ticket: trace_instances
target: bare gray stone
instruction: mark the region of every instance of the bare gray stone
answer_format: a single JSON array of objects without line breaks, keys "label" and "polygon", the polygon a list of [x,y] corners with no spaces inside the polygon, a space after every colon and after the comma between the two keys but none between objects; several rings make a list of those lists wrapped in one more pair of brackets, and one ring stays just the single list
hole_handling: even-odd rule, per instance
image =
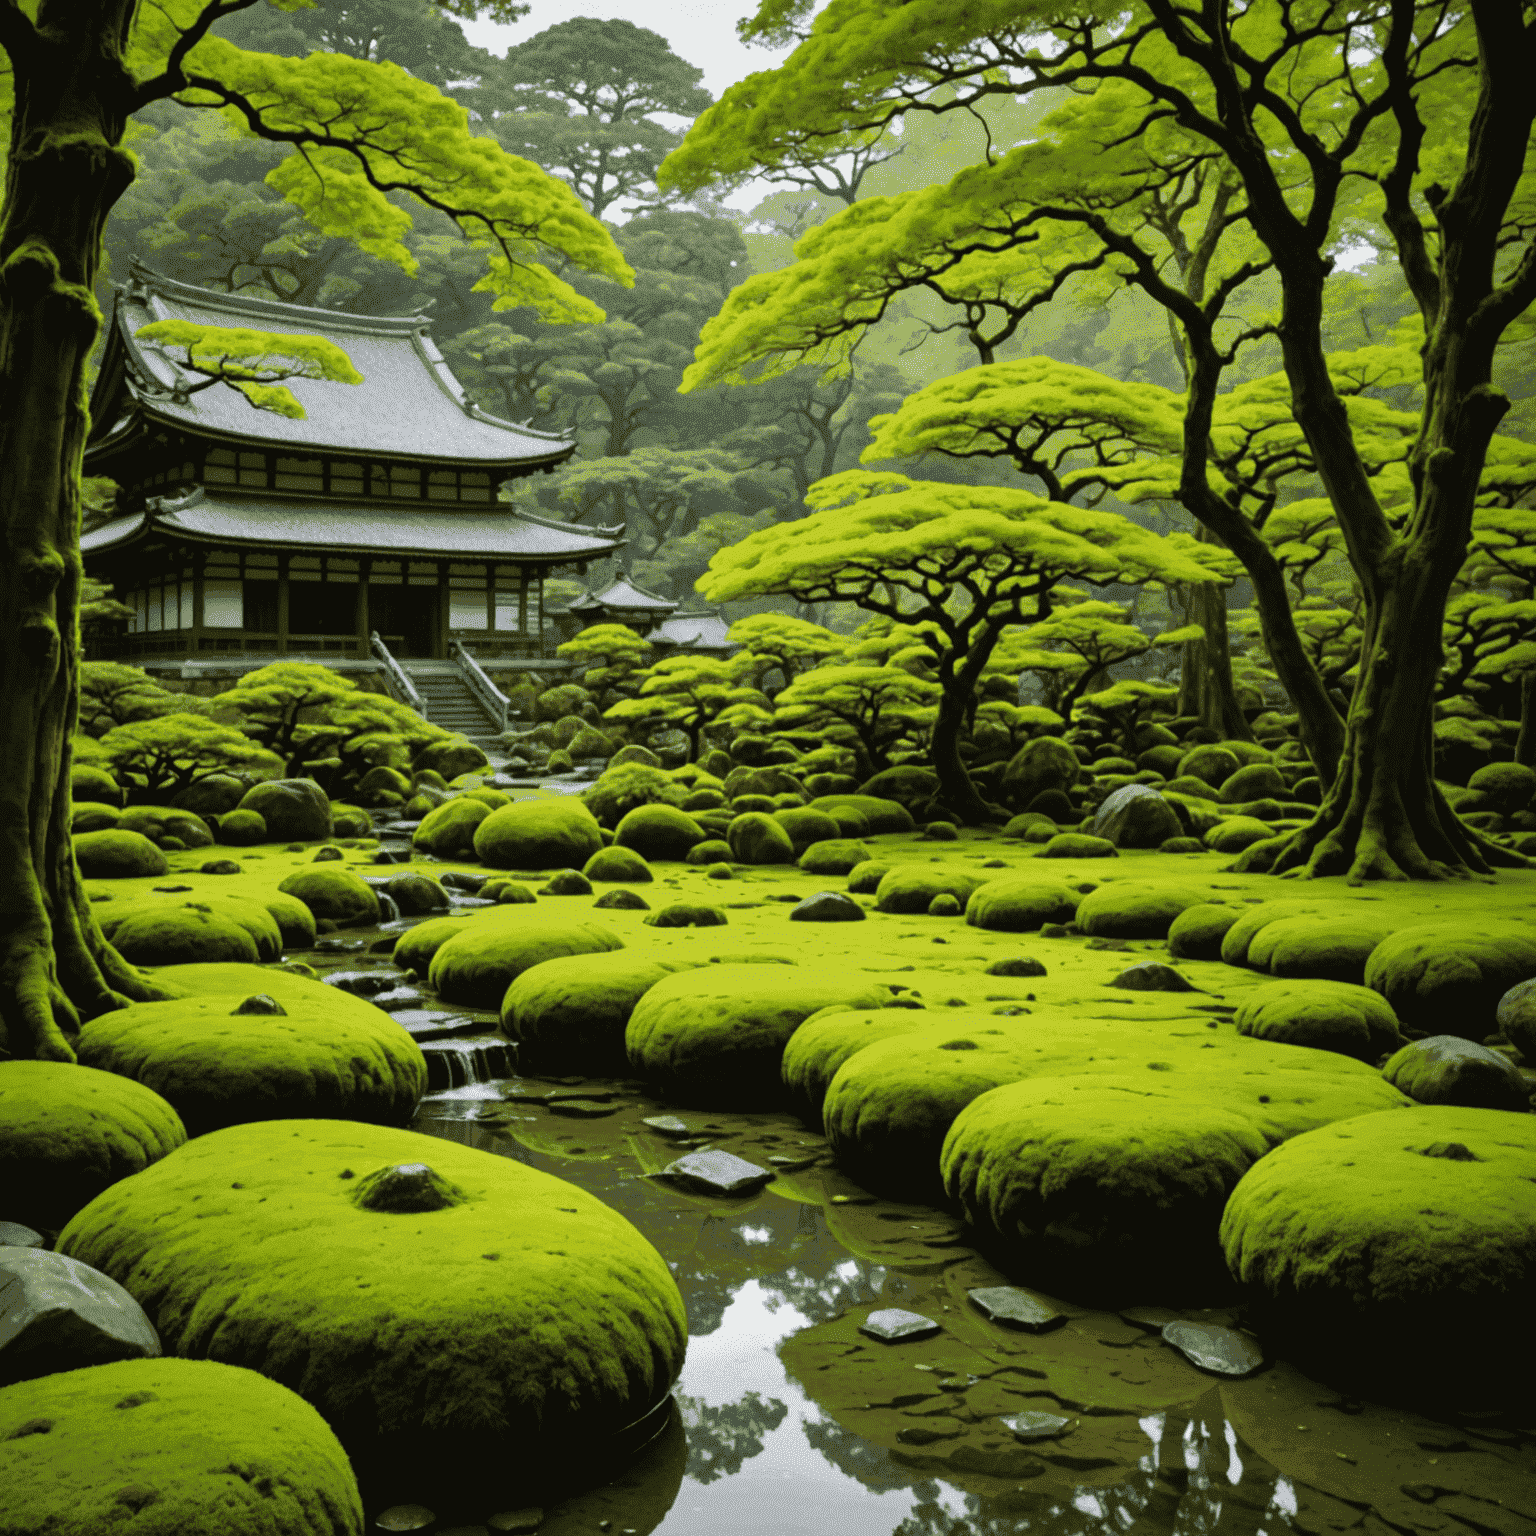
[{"label": "bare gray stone", "polygon": [[30,1227],[17,1223],[0,1221],[0,1246],[12,1246],[26,1248],[41,1248],[46,1244],[42,1235]]},{"label": "bare gray stone", "polygon": [[1527,1110],[1532,1092],[1517,1068],[1500,1052],[1454,1035],[1435,1035],[1410,1042],[1397,1051],[1381,1066],[1384,1079],[1419,1103],[1519,1111]]},{"label": "bare gray stone", "polygon": [[1264,1362],[1263,1352],[1256,1340],[1235,1330],[1221,1326],[1180,1320],[1168,1323],[1160,1332],[1164,1342],[1177,1349],[1196,1367],[1213,1374],[1230,1377],[1244,1377],[1259,1369]]},{"label": "bare gray stone", "polygon": [[1173,807],[1154,790],[1143,784],[1128,784],[1112,792],[1097,809],[1090,834],[1108,840],[1118,848],[1156,848],[1167,839],[1180,835],[1183,830]]},{"label": "bare gray stone", "polygon": [[644,1118],[641,1123],[651,1129],[668,1136],[688,1136],[693,1134],[691,1128],[679,1117],[672,1115],[661,1115]]},{"label": "bare gray stone", "polygon": [[664,1175],[678,1179],[708,1193],[721,1195],[752,1192],[776,1177],[772,1170],[763,1168],[725,1151],[711,1149],[687,1154],[671,1163],[662,1171]]},{"label": "bare gray stone", "polygon": [[1041,1411],[1025,1411],[1011,1416],[1001,1417],[999,1421],[1013,1432],[1020,1441],[1031,1442],[1054,1438],[1060,1435],[1071,1423],[1070,1418]]},{"label": "bare gray stone", "polygon": [[814,894],[798,902],[789,912],[789,920],[805,922],[828,922],[861,921],[868,919],[863,907],[846,894],[823,891]]},{"label": "bare gray stone", "polygon": [[889,1343],[929,1337],[940,1332],[940,1324],[925,1316],[897,1308],[887,1308],[870,1313],[858,1329],[860,1333]]},{"label": "bare gray stone", "polygon": [[971,1288],[966,1295],[989,1319],[1009,1327],[1041,1334],[1066,1322],[1066,1316],[1027,1290],[1012,1286]]}]

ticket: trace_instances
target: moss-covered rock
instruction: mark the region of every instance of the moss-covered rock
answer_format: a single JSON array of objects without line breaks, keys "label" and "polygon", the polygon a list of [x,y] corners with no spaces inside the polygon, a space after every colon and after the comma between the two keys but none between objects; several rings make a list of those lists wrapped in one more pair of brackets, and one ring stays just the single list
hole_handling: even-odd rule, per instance
[{"label": "moss-covered rock", "polygon": [[412,761],[412,770],[431,770],[441,774],[446,782],[462,774],[489,768],[489,761],[484,751],[463,737],[452,736],[446,739],[430,742],[419,751]]},{"label": "moss-covered rock", "polygon": [[652,804],[634,808],[620,820],[615,831],[615,846],[632,850],[645,860],[682,861],[693,847],[706,840],[706,833],[695,819],[679,808],[663,804]]},{"label": "moss-covered rock", "polygon": [[159,1358],[121,1361],[44,1376],[0,1389],[0,1443],[4,1443],[6,1530],[14,1536],[97,1536],[106,1532],[142,1532],[146,1536],[239,1536],[260,1531],[278,1536],[362,1536],[365,1515],[354,1472],[339,1442],[318,1412],[293,1392],[251,1370],[212,1361]]},{"label": "moss-covered rock", "polygon": [[71,798],[76,801],[94,801],[122,807],[123,792],[113,775],[103,767],[75,762],[71,769]]},{"label": "moss-covered rock", "polygon": [[192,784],[172,797],[171,805],[202,817],[223,815],[237,808],[249,787],[244,781],[231,775],[214,774]]},{"label": "moss-covered rock", "polygon": [[[898,801],[877,796],[850,793],[818,796],[810,801],[809,808],[829,815],[839,822],[843,836],[913,831],[916,823],[907,807]],[[864,823],[863,829],[850,832],[845,816],[855,817]]]},{"label": "moss-covered rock", "polygon": [[139,1288],[168,1351],[194,1359],[213,1352],[297,1390],[321,1412],[350,1451],[384,1435],[381,1451],[402,1466],[453,1480],[485,1458],[494,1459],[498,1486],[536,1487],[551,1464],[590,1462],[612,1434],[664,1403],[682,1363],[687,1326],[682,1299],[662,1257],[628,1221],[583,1189],[506,1157],[405,1130],[315,1120],[226,1129],[198,1140],[95,1201],[60,1238],[65,1252]]},{"label": "moss-covered rock", "polygon": [[1325,980],[1271,982],[1243,995],[1234,1019],[1240,1033],[1275,1042],[1337,1052],[1373,1065],[1401,1044],[1396,1016],[1378,993],[1363,986]]},{"label": "moss-covered rock", "polygon": [[631,847],[616,843],[593,854],[581,871],[589,881],[609,883],[648,883],[654,881],[654,875],[645,858]]},{"label": "moss-covered rock", "polygon": [[810,874],[821,876],[847,875],[867,860],[869,849],[862,844],[839,837],[813,843],[807,847],[798,860],[798,867]]},{"label": "moss-covered rock", "polygon": [[801,787],[794,775],[775,767],[754,767],[742,765],[732,769],[722,780],[722,790],[728,800],[733,802],[744,795],[762,795],[769,798],[782,793],[798,793]]},{"label": "moss-covered rock", "polygon": [[835,841],[842,836],[841,826],[831,814],[804,806],[777,810],[772,814],[788,834],[796,859],[817,843]]},{"label": "moss-covered rock", "polygon": [[733,819],[727,831],[727,840],[734,860],[741,863],[762,865],[795,863],[796,854],[788,832],[770,813],[748,812]]},{"label": "moss-covered rock", "polygon": [[[882,912],[908,914],[926,913],[935,897],[944,894],[951,896],[962,912],[975,893],[988,883],[985,876],[968,873],[952,864],[895,864],[882,876],[874,892],[877,909]],[[854,889],[850,879],[849,890]]]},{"label": "moss-covered rock", "polygon": [[985,882],[976,889],[965,909],[968,926],[1002,932],[1023,932],[1036,930],[1047,923],[1072,921],[1079,904],[1078,894],[1059,881],[1027,874],[1004,877]]},{"label": "moss-covered rock", "polygon": [[1203,842],[1208,849],[1222,854],[1236,854],[1275,835],[1274,829],[1259,819],[1236,815],[1223,818],[1203,834]]},{"label": "moss-covered rock", "polygon": [[321,840],[334,835],[329,801],[317,782],[304,778],[270,780],[254,786],[243,796],[237,808],[255,811],[263,817],[269,839],[280,842]]},{"label": "moss-covered rock", "polygon": [[410,928],[400,935],[391,956],[393,963],[401,969],[413,970],[420,976],[425,977],[435,952],[450,938],[467,929],[492,922],[526,920],[526,914],[513,913],[510,902],[506,908],[451,913],[443,918],[431,918]]},{"label": "moss-covered rock", "polygon": [[78,834],[110,830],[116,827],[123,813],[118,807],[100,802],[77,800],[71,805],[71,833]]},{"label": "moss-covered rock", "polygon": [[1221,803],[1219,788],[1212,786],[1203,779],[1190,775],[1182,774],[1169,780],[1162,788],[1165,798],[1171,799],[1175,795],[1202,800],[1214,805]]},{"label": "moss-covered rock", "polygon": [[404,798],[409,798],[413,787],[410,778],[398,769],[385,765],[379,765],[372,768],[358,781],[356,792],[359,796],[370,799],[380,791],[397,794]]},{"label": "moss-covered rock", "polygon": [[1170,955],[1178,959],[1221,960],[1222,940],[1241,915],[1241,908],[1208,902],[1184,908],[1171,922],[1166,936]]},{"label": "moss-covered rock", "polygon": [[[77,1049],[81,1063],[128,1077],[155,1091],[174,1108],[191,1136],[250,1121],[295,1118],[352,1119],[381,1124],[407,1125],[426,1086],[426,1065],[418,1044],[387,1013],[341,990],[274,971],[253,969],[241,990],[197,992],[170,1002],[142,1003],[101,1015],[82,1026]],[[247,998],[264,994],[275,999],[283,1013],[239,1011]],[[177,968],[160,973],[177,983]]]},{"label": "moss-covered rock", "polygon": [[1042,736],[1027,741],[1006,765],[1000,781],[1000,793],[1017,809],[1027,809],[1036,797],[1048,791],[1064,792],[1077,782],[1082,771],[1079,759],[1068,744],[1056,737]]},{"label": "moss-covered rock", "polygon": [[1274,919],[1254,934],[1247,947],[1246,964],[1282,978],[1309,978],[1362,985],[1369,956],[1400,925],[1387,915],[1377,917],[1356,907],[1329,914],[1302,914]]},{"label": "moss-covered rock", "polygon": [[1505,1054],[1454,1035],[1440,1034],[1403,1044],[1381,1067],[1382,1077],[1418,1103],[1524,1112],[1531,1108],[1532,1091],[1529,1085]]},{"label": "moss-covered rock", "polygon": [[264,818],[254,810],[239,808],[219,816],[216,831],[216,841],[224,846],[244,847],[255,846],[267,841],[268,835]]},{"label": "moss-covered rock", "polygon": [[163,875],[168,872],[169,866],[164,854],[151,840],[139,832],[114,830],[77,834],[72,840],[76,859],[82,875],[87,878],[128,878]]},{"label": "moss-covered rock", "polygon": [[332,802],[331,809],[332,813],[333,835],[339,838],[360,838],[370,836],[373,830],[372,819],[364,809],[341,802]]},{"label": "moss-covered rock", "polygon": [[1515,923],[1443,918],[1402,928],[1373,948],[1365,969],[1364,983],[1384,996],[1406,1029],[1426,1033],[1449,1033],[1480,1042],[1495,1029],[1499,1001],[1514,984],[1536,977],[1536,930]]},{"label": "moss-covered rock", "polygon": [[720,790],[706,787],[690,790],[681,808],[690,814],[694,812],[723,809],[727,804],[725,796]]},{"label": "moss-covered rock", "polygon": [[[106,907],[99,916],[103,933],[127,960],[136,965],[272,961],[279,957],[283,943],[280,925],[261,901],[233,894],[213,894],[193,899],[147,897],[138,901]],[[246,937],[244,941],[229,933],[231,926]]]},{"label": "moss-covered rock", "polygon": [[61,1062],[0,1061],[0,1190],[4,1190],[4,1219],[54,1233],[107,1186],[138,1172],[185,1142],[188,1134],[172,1106],[143,1084],[115,1074]]},{"label": "moss-covered rock", "polygon": [[781,1062],[781,1078],[792,1110],[809,1124],[820,1124],[826,1089],[842,1063],[866,1046],[899,1035],[909,1034],[932,1023],[932,1015],[920,1008],[883,1007],[872,1010],[828,1010],[806,1019],[786,1043]]},{"label": "moss-covered rock", "polygon": [[586,805],[573,797],[519,801],[492,812],[476,828],[473,844],[476,857],[492,867],[536,869],[580,868],[603,844],[600,826]]},{"label": "moss-covered rock", "polygon": [[625,1076],[629,1071],[625,1049],[625,1027],[638,1000],[662,978],[693,967],[694,962],[625,950],[540,961],[521,973],[505,991],[500,1010],[502,1030],[519,1044],[519,1068],[526,1072],[579,1073],[585,1076]]},{"label": "moss-covered rock", "polygon": [[1125,880],[1105,884],[1084,896],[1076,910],[1076,921],[1083,932],[1092,936],[1132,939],[1158,939],[1166,937],[1174,920],[1187,909],[1207,903],[1207,891],[1169,881],[1141,881]]},{"label": "moss-covered rock", "polygon": [[426,813],[412,836],[413,847],[439,858],[467,858],[473,855],[475,835],[479,827],[493,812],[479,799],[464,795],[443,802]]},{"label": "moss-covered rock", "polygon": [[632,763],[658,770],[662,768],[661,758],[647,747],[637,743],[632,743],[619,748],[610,761],[610,767],[617,767]]},{"label": "moss-covered rock", "polygon": [[660,768],[658,759],[654,764],[626,757],[627,753],[645,748],[626,747],[615,755],[602,775],[579,797],[602,826],[613,829],[628,812],[639,806],[650,804],[665,804],[680,807],[688,796],[689,787],[676,780]]},{"label": "moss-covered rock", "polygon": [[694,867],[707,867],[724,861],[728,862],[734,857],[729,844],[721,837],[712,836],[689,850],[684,862]]},{"label": "moss-covered rock", "polygon": [[1024,813],[1032,812],[1046,818],[1055,825],[1073,825],[1079,820],[1079,816],[1070,797],[1063,790],[1047,789],[1036,795],[1023,806]]},{"label": "moss-covered rock", "polygon": [[1178,764],[1176,777],[1192,777],[1212,789],[1219,791],[1221,785],[1233,776],[1242,765],[1235,753],[1224,744],[1204,743],[1194,747],[1183,756]]},{"label": "moss-covered rock", "polygon": [[637,1003],[625,1032],[626,1051],[631,1070],[670,1100],[721,1108],[779,1104],[784,1096],[780,1067],[784,1047],[803,1020],[832,1005],[847,1009],[879,1007],[891,994],[888,987],[829,968],[721,963],[673,975],[656,983]]},{"label": "moss-covered rock", "polygon": [[899,764],[875,774],[860,787],[859,796],[897,801],[915,814],[914,808],[925,803],[939,791],[938,776],[930,770],[911,764]]},{"label": "moss-covered rock", "polygon": [[892,867],[889,863],[881,860],[868,859],[855,866],[849,873],[845,889],[852,894],[874,894],[878,889],[880,883]]},{"label": "moss-covered rock", "polygon": [[1289,795],[1286,782],[1278,770],[1269,762],[1256,762],[1239,768],[1220,784],[1220,799],[1223,804],[1236,805],[1263,799],[1284,799]]},{"label": "moss-covered rock", "polygon": [[377,897],[372,888],[350,869],[326,865],[301,869],[283,880],[277,889],[299,899],[317,919],[327,919],[344,926],[379,922],[381,911]]},{"label": "moss-covered rock", "polygon": [[1369,1113],[1397,1096],[1372,1073],[1347,1076],[1279,1068],[1245,1075],[1203,1068],[1190,1058],[1179,1072],[1080,1075],[1022,1080],[978,1096],[955,1117],[938,1158],[946,1196],[978,1230],[989,1234],[1048,1289],[1102,1299],[1176,1301],[1217,1288],[1225,1278],[1217,1233],[1225,1201],[1244,1175],[1282,1141],[1326,1122]]},{"label": "moss-covered rock", "polygon": [[596,924],[563,921],[538,913],[526,915],[509,911],[467,926],[448,935],[433,949],[427,974],[431,985],[444,1001],[484,1009],[499,1009],[508,986],[524,971],[541,961],[573,955],[585,955],[623,949],[619,936]]},{"label": "moss-covered rock", "polygon": [[1409,1112],[1354,1117],[1298,1136],[1257,1163],[1233,1191],[1221,1222],[1221,1237],[1230,1271],[1242,1282],[1252,1326],[1313,1374],[1383,1396],[1407,1393],[1433,1404],[1470,1401],[1492,1406],[1528,1390],[1536,1358],[1528,1302],[1536,1286],[1536,1117],[1485,1109],[1421,1106]]},{"label": "moss-covered rock", "polygon": [[1155,848],[1181,831],[1181,823],[1174,809],[1154,790],[1142,784],[1127,783],[1110,793],[1095,813],[1091,835],[1106,839],[1119,848]]},{"label": "moss-covered rock", "polygon": [[1536,794],[1536,770],[1517,762],[1498,762],[1487,764],[1473,772],[1468,781],[1468,789],[1485,797],[1488,809],[1505,816],[1513,815],[1528,808]]},{"label": "moss-covered rock", "polygon": [[[645,926],[665,928],[701,928],[727,925],[729,920],[723,909],[705,903],[673,902],[651,913],[644,921]],[[733,878],[729,866],[717,865],[709,868],[705,873],[711,878]]]},{"label": "moss-covered rock", "polygon": [[1081,859],[1118,857],[1118,851],[1112,842],[1086,833],[1058,833],[1042,844],[1036,857],[1043,858]]}]

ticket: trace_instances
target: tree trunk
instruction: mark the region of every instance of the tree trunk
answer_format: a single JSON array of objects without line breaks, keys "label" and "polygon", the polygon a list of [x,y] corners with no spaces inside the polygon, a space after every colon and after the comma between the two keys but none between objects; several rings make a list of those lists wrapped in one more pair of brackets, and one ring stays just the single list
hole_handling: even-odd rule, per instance
[{"label": "tree trunk", "polygon": [[930,757],[939,782],[938,800],[965,825],[984,825],[994,820],[994,815],[978,792],[959,753],[959,745],[966,721],[966,700],[963,692],[947,684],[939,701],[930,744]]},{"label": "tree trunk", "polygon": [[1525,673],[1520,681],[1520,730],[1516,744],[1514,761],[1528,767],[1536,768],[1536,673]]},{"label": "tree trunk", "polygon": [[[1185,605],[1187,621],[1200,624],[1205,631],[1204,638],[1184,642],[1178,711],[1181,716],[1198,715],[1200,725],[1215,731],[1224,739],[1254,741],[1253,733],[1237,701],[1231,671],[1225,591],[1211,583],[1193,588]],[[1198,536],[1205,542],[1217,542],[1210,530],[1198,524]]]},{"label": "tree trunk", "polygon": [[1345,747],[1336,777],[1313,823],[1297,832],[1272,864],[1273,873],[1303,867],[1307,876],[1347,875],[1351,885],[1374,879],[1407,880],[1490,872],[1492,864],[1525,865],[1524,859],[1492,844],[1457,819],[1434,782],[1432,725],[1435,684],[1443,657],[1440,628],[1423,617],[1440,613],[1448,577],[1431,562],[1400,552],[1396,572],[1385,573],[1375,610],[1368,613],[1361,670],[1348,717]]},{"label": "tree trunk", "polygon": [[96,0],[71,30],[34,34],[23,61],[12,60],[17,84],[0,240],[0,677],[0,981],[0,1057],[74,1061],[70,1040],[82,1020],[135,1001],[164,998],[106,943],[84,892],[71,841],[70,745],[79,706],[80,472],[88,421],[84,373],[101,321],[93,296],[106,213],[132,180],[132,162],[119,146],[125,119],[108,101],[127,85],[116,56],[131,3]]}]

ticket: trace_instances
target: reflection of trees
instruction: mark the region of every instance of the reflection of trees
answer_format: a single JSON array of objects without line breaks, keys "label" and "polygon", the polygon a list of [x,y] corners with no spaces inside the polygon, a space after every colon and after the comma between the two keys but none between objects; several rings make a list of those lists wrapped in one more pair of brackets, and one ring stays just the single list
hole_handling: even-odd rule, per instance
[{"label": "reflection of trees", "polygon": [[687,1475],[702,1485],[739,1472],[745,1462],[763,1451],[763,1438],[782,1423],[788,1411],[786,1404],[774,1397],[765,1402],[757,1392],[749,1391],[734,1403],[717,1406],[708,1405],[700,1399],[676,1394],[688,1440]]}]

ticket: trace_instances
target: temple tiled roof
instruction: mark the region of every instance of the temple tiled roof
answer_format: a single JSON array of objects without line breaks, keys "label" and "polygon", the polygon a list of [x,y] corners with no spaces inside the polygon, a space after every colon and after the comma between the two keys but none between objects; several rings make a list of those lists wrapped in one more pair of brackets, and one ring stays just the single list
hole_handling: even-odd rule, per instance
[{"label": "temple tiled roof", "polygon": [[648,612],[666,615],[672,613],[678,606],[676,601],[661,597],[640,587],[627,577],[621,568],[614,581],[601,592],[584,594],[568,604],[569,611],[581,613],[605,608],[630,612]]},{"label": "temple tiled roof", "polygon": [[112,520],[80,538],[83,557],[113,552],[155,533],[191,542],[233,547],[307,548],[342,553],[366,553],[555,564],[610,556],[620,541],[617,530],[596,530],[550,521],[511,511],[441,511],[381,509],[375,504],[325,504],[273,495],[223,497],[198,487],[183,497],[152,497],[140,513]]},{"label": "temple tiled roof", "polygon": [[645,637],[651,644],[682,650],[728,654],[741,648],[727,639],[728,622],[719,614],[711,610],[701,612],[677,613],[657,624]]},{"label": "temple tiled roof", "polygon": [[[366,455],[514,467],[560,463],[575,450],[573,438],[507,422],[484,412],[470,400],[431,339],[424,315],[379,318],[220,293],[168,279],[134,262],[129,281],[118,290],[111,330],[90,409],[98,426],[88,451],[98,451],[132,428],[134,414],[242,444],[257,444],[304,453],[324,449]],[[300,378],[284,381],[306,410],[306,418],[295,420],[255,408],[233,387],[186,372],[164,351],[133,336],[142,325],[165,319],[322,337],[342,348],[365,379],[361,385]]]}]

